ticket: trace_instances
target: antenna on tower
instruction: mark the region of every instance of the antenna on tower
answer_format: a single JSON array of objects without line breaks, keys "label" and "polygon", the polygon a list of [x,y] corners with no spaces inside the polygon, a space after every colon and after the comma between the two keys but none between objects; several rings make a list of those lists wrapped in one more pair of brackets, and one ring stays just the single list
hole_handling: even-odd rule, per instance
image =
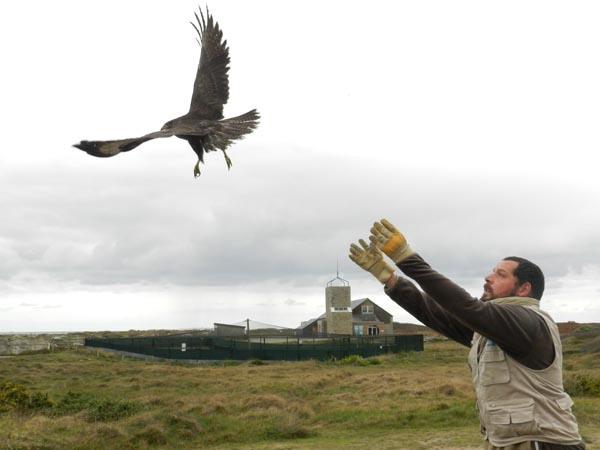
[{"label": "antenna on tower", "polygon": [[336,261],[336,277],[332,279],[327,283],[327,287],[333,286],[335,282],[341,282],[343,287],[344,286],[349,286],[349,282],[346,280],[340,277],[339,272],[339,257]]}]

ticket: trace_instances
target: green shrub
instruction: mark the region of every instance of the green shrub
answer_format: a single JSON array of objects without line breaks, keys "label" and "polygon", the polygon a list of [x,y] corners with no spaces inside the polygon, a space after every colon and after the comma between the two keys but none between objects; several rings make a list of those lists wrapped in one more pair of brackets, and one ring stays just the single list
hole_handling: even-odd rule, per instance
[{"label": "green shrub", "polygon": [[376,365],[381,364],[381,360],[376,358],[366,358],[366,359],[359,355],[350,355],[336,362],[337,364],[344,365],[354,365],[361,366]]},{"label": "green shrub", "polygon": [[577,373],[570,376],[564,381],[564,387],[567,392],[568,393],[573,396],[585,396],[600,397],[600,379],[589,374]]},{"label": "green shrub", "polygon": [[100,400],[96,400],[89,405],[87,417],[88,421],[114,421],[135,414],[140,409],[138,403],[127,401],[118,401],[107,399]]},{"label": "green shrub", "polygon": [[11,409],[27,409],[30,398],[25,386],[6,381],[0,384],[0,411],[7,411]]},{"label": "green shrub", "polygon": [[54,413],[61,415],[65,415],[74,414],[83,411],[87,412],[86,417],[88,421],[114,421],[131,415],[139,411],[141,405],[135,402],[114,400],[101,398],[99,399],[91,395],[69,391],[55,404]]},{"label": "green shrub", "polygon": [[247,362],[249,363],[247,364],[252,365],[261,366],[266,364],[263,360],[257,359],[253,359]]},{"label": "green shrub", "polygon": [[26,387],[20,384],[13,383],[9,381],[0,382],[0,412],[5,412],[11,410],[18,410],[23,412],[27,411],[38,410],[52,407],[52,402],[48,399],[48,395],[45,393],[37,393],[39,392],[30,393]]},{"label": "green shrub", "polygon": [[36,392],[30,395],[29,408],[33,410],[40,410],[54,407],[54,404],[48,397],[47,393]]},{"label": "green shrub", "polygon": [[68,415],[86,411],[86,417],[88,421],[112,421],[132,415],[139,410],[141,405],[135,402],[113,400],[93,397],[93,395],[69,391],[55,403],[50,400],[47,393],[36,392],[30,393],[25,386],[7,381],[0,383],[0,412],[6,412],[12,410],[17,410],[23,412],[41,410],[57,415]]},{"label": "green shrub", "polygon": [[92,400],[91,396],[87,396],[81,393],[71,392],[73,391],[69,391],[55,404],[54,413],[58,415],[66,415],[75,414],[81,411],[86,409]]}]

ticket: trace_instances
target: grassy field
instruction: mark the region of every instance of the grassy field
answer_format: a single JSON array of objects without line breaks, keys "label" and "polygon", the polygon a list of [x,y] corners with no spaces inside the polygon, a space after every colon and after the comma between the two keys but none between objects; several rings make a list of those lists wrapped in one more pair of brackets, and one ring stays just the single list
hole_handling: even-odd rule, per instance
[{"label": "grassy field", "polygon": [[[7,449],[186,449],[352,449],[367,448],[390,449],[472,449],[481,447],[478,422],[474,410],[474,396],[466,361],[467,349],[450,342],[427,343],[425,352],[386,356],[371,359],[351,358],[336,362],[263,363],[259,361],[195,365],[129,359],[96,350],[85,350],[15,356],[0,359],[0,449]],[[600,354],[578,351],[585,342],[574,340],[565,347],[565,384],[574,395],[575,411],[589,449],[600,448]]]}]

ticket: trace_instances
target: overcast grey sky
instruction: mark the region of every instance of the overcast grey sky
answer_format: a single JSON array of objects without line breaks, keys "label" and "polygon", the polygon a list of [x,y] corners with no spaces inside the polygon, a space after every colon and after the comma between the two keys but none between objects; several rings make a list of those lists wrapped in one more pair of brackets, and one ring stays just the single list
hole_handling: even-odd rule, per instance
[{"label": "overcast grey sky", "polygon": [[351,282],[353,299],[369,297],[401,321],[415,321],[384,295],[376,280],[359,270],[346,256],[349,243],[367,235],[373,221],[387,216],[429,263],[479,297],[485,275],[503,256],[520,255],[536,261],[547,274],[547,290],[542,304],[557,320],[600,321],[600,185],[597,158],[600,141],[600,5],[596,2],[464,1],[374,2],[249,2],[216,0],[209,5],[231,47],[230,96],[224,115],[234,116],[256,107],[262,115],[260,128],[229,150],[234,166],[228,173],[222,154],[208,154],[201,178],[193,179],[194,154],[185,142],[174,138],[152,141],[131,152],[106,159],[93,158],[70,146],[81,139],[111,139],[145,134],[187,111],[199,54],[190,22],[197,4],[191,1],[11,2],[0,5],[0,37],[3,59],[0,112],[4,130],[0,158],[0,331],[23,331],[209,327],[214,322],[238,322],[246,318],[291,327],[324,311],[324,284],[334,276],[338,259],[343,276]]}]

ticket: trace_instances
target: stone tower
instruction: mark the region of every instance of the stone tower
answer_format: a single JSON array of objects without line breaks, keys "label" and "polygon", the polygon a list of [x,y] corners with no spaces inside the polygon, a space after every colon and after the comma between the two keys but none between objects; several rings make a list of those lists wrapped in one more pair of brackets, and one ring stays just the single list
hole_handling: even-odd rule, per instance
[{"label": "stone tower", "polygon": [[351,297],[351,291],[349,282],[341,278],[338,271],[336,277],[328,282],[325,290],[326,302],[327,334],[352,335],[352,320]]}]

